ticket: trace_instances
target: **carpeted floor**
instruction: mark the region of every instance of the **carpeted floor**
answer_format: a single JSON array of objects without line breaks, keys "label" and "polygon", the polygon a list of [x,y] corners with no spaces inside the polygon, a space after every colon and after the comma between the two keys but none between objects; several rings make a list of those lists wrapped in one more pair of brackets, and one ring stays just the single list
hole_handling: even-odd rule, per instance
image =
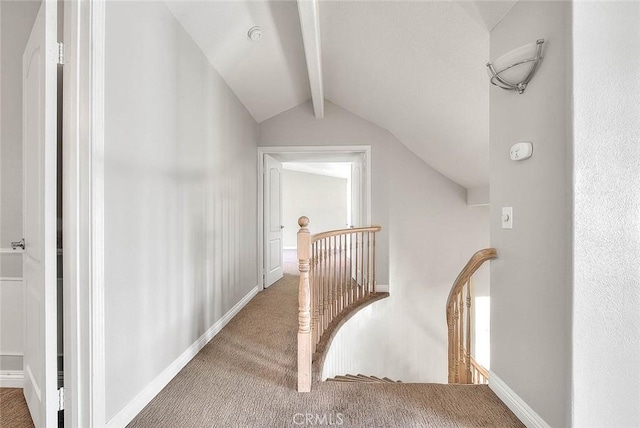
[{"label": "carpeted floor", "polygon": [[34,427],[23,393],[23,389],[13,388],[0,388],[0,427],[5,428],[30,428]]},{"label": "carpeted floor", "polygon": [[297,276],[286,275],[283,279],[255,297],[169,384],[131,423],[128,427],[282,427],[334,425],[348,427],[520,427],[523,426],[487,386],[477,386],[430,384],[368,384],[333,382],[324,382],[314,385],[312,393],[300,394],[296,391]]}]

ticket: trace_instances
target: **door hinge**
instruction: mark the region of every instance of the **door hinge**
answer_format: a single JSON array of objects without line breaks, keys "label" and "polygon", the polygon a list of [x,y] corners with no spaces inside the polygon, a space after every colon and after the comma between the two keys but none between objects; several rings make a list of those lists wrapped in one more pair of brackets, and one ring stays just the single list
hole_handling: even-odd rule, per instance
[{"label": "door hinge", "polygon": [[64,63],[64,54],[65,52],[64,45],[62,42],[58,42],[58,58],[57,62],[59,65],[63,65]]},{"label": "door hinge", "polygon": [[64,388],[62,387],[58,389],[58,411],[60,411],[64,410]]},{"label": "door hinge", "polygon": [[263,288],[266,284],[266,277],[264,274],[262,277],[262,282]]}]

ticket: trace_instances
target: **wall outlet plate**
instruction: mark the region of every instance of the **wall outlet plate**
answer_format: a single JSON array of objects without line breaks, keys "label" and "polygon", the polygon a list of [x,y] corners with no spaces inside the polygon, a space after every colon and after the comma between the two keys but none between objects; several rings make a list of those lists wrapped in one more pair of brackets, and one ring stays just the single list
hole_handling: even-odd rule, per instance
[{"label": "wall outlet plate", "polygon": [[531,142],[521,142],[512,146],[510,150],[510,156],[511,160],[519,161],[527,159],[532,156],[533,147]]}]

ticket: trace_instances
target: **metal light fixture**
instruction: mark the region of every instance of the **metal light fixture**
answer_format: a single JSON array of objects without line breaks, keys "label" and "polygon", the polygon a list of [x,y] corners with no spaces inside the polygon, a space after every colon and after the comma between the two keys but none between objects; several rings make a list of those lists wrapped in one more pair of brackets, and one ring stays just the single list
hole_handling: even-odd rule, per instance
[{"label": "metal light fixture", "polygon": [[506,90],[510,90],[517,91],[520,95],[524,92],[528,84],[536,72],[542,59],[542,46],[544,43],[544,39],[539,39],[535,43],[531,43],[510,51],[494,61],[486,64],[492,84]]}]

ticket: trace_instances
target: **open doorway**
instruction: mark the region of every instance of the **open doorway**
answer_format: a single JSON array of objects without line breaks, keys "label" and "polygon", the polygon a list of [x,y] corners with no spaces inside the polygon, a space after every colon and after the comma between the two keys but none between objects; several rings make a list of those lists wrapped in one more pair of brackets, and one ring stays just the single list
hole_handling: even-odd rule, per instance
[{"label": "open doorway", "polygon": [[343,229],[351,226],[351,178],[352,162],[284,162],[282,176],[283,190],[282,195],[283,205],[283,262],[284,274],[296,275],[298,271],[297,252],[297,242],[298,220],[302,215],[314,220],[314,231],[322,231]]},{"label": "open doorway", "polygon": [[370,222],[370,179],[369,174],[370,146],[353,146],[349,147],[307,147],[259,148],[259,208],[258,212],[260,273],[265,288],[279,280],[286,273],[297,274],[296,248],[299,216],[310,217],[310,229],[312,233],[361,226]]}]

